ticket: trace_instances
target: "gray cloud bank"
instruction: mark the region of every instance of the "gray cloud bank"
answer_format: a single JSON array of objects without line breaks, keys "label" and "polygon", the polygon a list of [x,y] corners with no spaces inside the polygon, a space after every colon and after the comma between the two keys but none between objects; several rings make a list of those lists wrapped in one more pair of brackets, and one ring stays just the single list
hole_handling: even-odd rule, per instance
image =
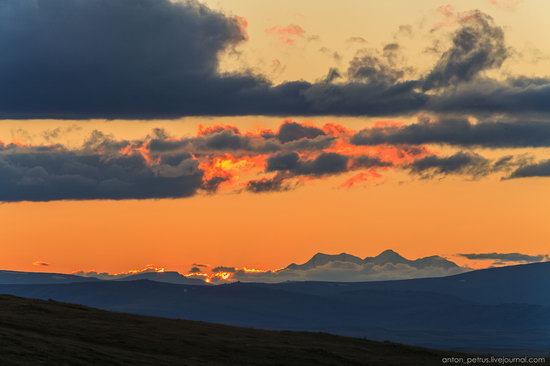
[{"label": "gray cloud bank", "polygon": [[536,255],[531,255],[520,253],[498,253],[494,252],[492,253],[466,253],[458,254],[461,256],[471,260],[484,260],[493,261],[497,264],[505,265],[509,264],[518,263],[532,263],[550,261],[550,256],[546,254]]},{"label": "gray cloud bank", "polygon": [[545,160],[538,163],[527,164],[520,167],[511,174],[509,178],[522,178],[545,177],[550,177],[550,160]]},{"label": "gray cloud bank", "polygon": [[[331,135],[321,129],[292,122],[284,122],[277,132],[268,131],[252,134],[242,134],[233,126],[217,126],[196,136],[177,138],[169,136],[165,131],[156,129],[145,138],[137,140],[116,140],[95,130],[79,148],[70,149],[61,145],[21,145],[0,143],[0,202],[71,200],[104,199],[150,199],[190,197],[200,192],[215,193],[223,183],[234,183],[235,171],[221,169],[215,165],[221,160],[247,163],[247,168],[263,176],[243,182],[241,190],[257,193],[292,190],[304,180],[319,179],[356,172],[345,184],[356,179],[370,179],[389,169],[398,170],[426,179],[449,176],[463,176],[477,179],[498,172],[506,179],[550,176],[549,161],[535,162],[532,157],[508,155],[494,160],[470,151],[460,151],[450,155],[434,155],[421,146],[399,145],[384,147],[381,152],[364,150],[342,153],[331,151],[336,141],[344,145],[350,137],[346,135]],[[402,158],[388,157],[383,154],[388,148],[391,154]],[[288,134],[288,125],[294,132]],[[346,148],[355,148],[348,144]]]},{"label": "gray cloud bank", "polygon": [[449,120],[445,119],[440,121],[422,121],[408,125],[366,129],[359,132],[352,137],[352,143],[359,145],[404,144],[414,145],[429,144],[441,144],[465,147],[508,148],[519,148],[550,147],[550,122],[519,121],[501,122],[483,122],[475,124],[466,120],[459,119]]},{"label": "gray cloud bank", "polygon": [[462,19],[449,47],[425,76],[411,80],[406,79],[404,69],[394,61],[397,44],[385,47],[382,55],[359,53],[345,70],[334,71],[323,82],[290,81],[275,86],[264,77],[247,72],[227,74],[218,72],[219,55],[246,40],[246,32],[239,20],[211,9],[195,0],[173,2],[168,0],[120,0],[100,1],[78,0],[3,0],[0,4],[0,86],[0,118],[168,118],[195,115],[385,115],[410,114],[422,111],[473,113],[550,113],[550,81],[546,79],[512,78],[501,81],[485,78],[484,71],[499,68],[509,53],[502,28],[496,25],[491,17],[478,11],[473,11]]},{"label": "gray cloud bank", "polygon": [[60,147],[45,147],[23,148],[0,145],[0,201],[8,202],[21,201],[38,201],[96,199],[131,199],[185,197],[195,194],[202,184],[203,173],[198,167],[198,162],[189,154],[182,154],[161,160],[156,164],[150,166],[142,155],[134,154],[128,156],[119,154],[108,155],[88,150],[71,151]]},{"label": "gray cloud bank", "polygon": [[488,159],[476,153],[465,151],[460,151],[452,155],[444,156],[431,155],[417,159],[407,166],[411,173],[420,175],[423,179],[454,175],[468,176],[472,178],[478,179],[497,172],[503,172],[507,174],[504,179],[516,178],[519,171],[529,166],[529,158],[522,156],[514,156],[508,155],[495,160]]}]

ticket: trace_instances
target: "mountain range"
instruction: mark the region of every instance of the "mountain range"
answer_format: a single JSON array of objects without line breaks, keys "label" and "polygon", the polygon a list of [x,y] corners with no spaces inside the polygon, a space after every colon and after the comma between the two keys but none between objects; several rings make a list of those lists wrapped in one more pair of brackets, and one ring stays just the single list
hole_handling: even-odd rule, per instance
[{"label": "mountain range", "polygon": [[345,253],[334,255],[319,253],[315,254],[310,260],[301,265],[293,263],[286,267],[286,269],[299,270],[306,270],[311,269],[329,264],[333,262],[338,262],[351,263],[359,265],[366,264],[382,265],[391,264],[405,264],[420,269],[430,267],[453,268],[460,268],[458,265],[440,256],[433,256],[425,257],[414,260],[410,260],[405,258],[396,252],[390,249],[388,249],[376,256],[372,257],[367,257],[363,259],[359,257]]},{"label": "mountain range", "polygon": [[361,258],[350,254],[344,253],[333,255],[321,253],[317,253],[309,260],[302,264],[293,263],[278,271],[252,272],[235,270],[231,279],[246,282],[267,282],[274,283],[288,281],[343,281],[350,282],[390,280],[447,276],[464,272],[468,270],[440,256],[433,256],[410,260],[391,250],[387,250],[374,257]]},{"label": "mountain range", "polygon": [[207,285],[202,279],[189,278],[175,271],[155,272],[144,272],[130,275],[118,276],[102,277],[84,276],[76,274],[47,273],[41,272],[25,272],[0,270],[0,284],[55,284],[104,281],[125,281],[148,280],[176,284],[199,285]]},{"label": "mountain range", "polygon": [[34,272],[24,272],[16,271],[0,270],[0,284],[56,284],[80,282],[88,282],[99,281],[99,279],[92,277],[85,277],[77,275],[56,273]]},{"label": "mountain range", "polygon": [[125,281],[96,281],[52,284],[0,285],[0,293],[40,299],[47,299],[85,305],[113,311],[194,320],[265,329],[318,331],[377,340],[383,340],[428,347],[467,351],[492,352],[499,354],[544,354],[550,349],[550,263],[531,264],[479,270],[446,277],[387,281],[355,282],[331,282],[235,283],[211,286],[172,284],[147,280]]},{"label": "mountain range", "polygon": [[164,271],[162,272],[144,272],[126,276],[116,279],[116,281],[126,281],[147,280],[176,284],[199,285],[207,285],[204,281],[200,279],[187,277],[177,272],[173,271]]},{"label": "mountain range", "polygon": [[[275,283],[289,281],[355,281],[389,280],[447,276],[464,272],[467,270],[440,256],[433,256],[410,260],[403,257],[392,250],[387,250],[374,257],[362,258],[345,253],[335,255],[320,253],[315,254],[311,259],[301,265],[293,263],[280,270],[253,272],[227,267],[231,272],[228,282],[264,282]],[[50,284],[80,282],[87,282],[105,280],[123,281],[146,280],[176,284],[197,285],[207,285],[203,276],[187,276],[175,271],[160,271],[148,270],[136,273],[120,274],[114,274],[91,272],[79,272],[72,274],[31,272],[0,271],[0,284]]]}]

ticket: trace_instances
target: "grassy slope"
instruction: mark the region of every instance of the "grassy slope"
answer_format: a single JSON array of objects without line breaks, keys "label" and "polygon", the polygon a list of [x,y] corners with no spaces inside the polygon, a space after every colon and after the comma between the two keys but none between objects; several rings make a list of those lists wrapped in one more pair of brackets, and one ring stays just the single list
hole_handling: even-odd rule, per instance
[{"label": "grassy slope", "polygon": [[405,364],[424,365],[440,365],[442,354],[437,352],[387,343],[382,343],[318,333],[266,331],[225,326],[199,322],[147,317],[102,311],[82,306],[49,301],[33,300],[0,295],[0,362],[1,366],[22,365],[53,365],[57,366],[74,365],[112,366],[121,365],[179,365],[401,365]]}]

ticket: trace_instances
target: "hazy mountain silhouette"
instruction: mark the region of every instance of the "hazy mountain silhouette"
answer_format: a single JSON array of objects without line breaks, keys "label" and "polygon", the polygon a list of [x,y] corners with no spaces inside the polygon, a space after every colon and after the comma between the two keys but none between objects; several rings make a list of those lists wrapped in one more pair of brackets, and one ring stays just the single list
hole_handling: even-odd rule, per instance
[{"label": "hazy mountain silhouette", "polygon": [[[412,260],[407,259],[392,250],[387,250],[374,257],[361,258],[350,254],[344,253],[334,255],[321,253],[317,253],[309,260],[302,264],[292,263],[282,270],[264,273],[248,272],[237,274],[234,278],[238,281],[251,282],[275,282],[316,280],[327,281],[361,281],[445,276],[462,272],[462,268],[442,257],[433,256]],[[174,271],[157,272],[153,271],[146,271],[134,274],[122,275],[113,275],[91,272],[81,272],[73,274],[10,271],[0,271],[0,284],[52,284],[114,280],[115,281],[123,281],[148,280],[175,284],[198,285],[209,285],[200,278],[191,278]],[[346,267],[349,263],[353,267]]]},{"label": "hazy mountain silhouette", "polygon": [[275,284],[255,283],[238,283],[216,286],[177,285],[150,281],[103,281],[50,285],[0,285],[0,293],[83,304],[110,310],[221,323],[259,328],[320,331],[427,346],[471,351],[476,350],[534,354],[547,351],[550,343],[550,263],[533,264],[474,271],[450,277],[399,281],[350,283],[318,282],[292,282]]},{"label": "hazy mountain silhouette", "polygon": [[379,265],[387,264],[389,263],[393,264],[404,263],[408,263],[412,262],[390,249],[384,251],[377,256],[373,257],[368,257],[364,259],[364,263],[373,263]]},{"label": "hazy mountain silhouette", "polygon": [[359,257],[345,253],[334,255],[319,253],[315,254],[312,258],[303,264],[297,264],[293,263],[286,267],[286,269],[299,270],[307,270],[326,265],[332,262],[340,262],[358,264],[356,265],[367,264],[383,265],[390,264],[403,264],[412,266],[416,268],[439,267],[448,269],[449,268],[459,268],[459,266],[452,262],[440,256],[433,256],[421,258],[414,260],[410,260],[405,258],[396,252],[390,249],[388,249],[376,256],[372,257],[367,257],[363,259]]},{"label": "hazy mountain silhouette", "polygon": [[56,273],[34,272],[24,272],[14,271],[0,270],[0,284],[55,284],[79,282],[87,282],[100,281],[96,278],[92,277],[83,277],[75,275]]},{"label": "hazy mountain silhouette", "polygon": [[321,253],[317,253],[309,260],[305,263],[300,265],[295,263],[293,263],[287,266],[286,269],[299,270],[305,270],[314,268],[320,266],[325,265],[331,262],[348,262],[357,264],[361,264],[364,262],[361,258],[345,253],[334,255],[327,254]]},{"label": "hazy mountain silhouette", "polygon": [[428,257],[420,258],[413,261],[408,261],[411,265],[417,268],[435,267],[444,268],[460,268],[455,263],[444,258],[440,256],[430,256]]},{"label": "hazy mountain silhouette", "polygon": [[118,281],[126,281],[147,280],[176,284],[199,285],[207,285],[207,283],[200,279],[186,277],[177,272],[173,271],[166,271],[162,272],[143,272],[137,274],[129,275],[115,280]]},{"label": "hazy mountain silhouette", "polygon": [[[74,283],[87,282],[110,281],[103,279],[99,279],[95,277],[86,276],[82,276],[74,274],[50,273],[40,272],[30,272],[10,271],[0,270],[0,284],[4,284],[8,285],[15,284],[53,284]],[[198,285],[206,285],[206,282],[200,279],[186,277],[175,271],[166,271],[164,272],[144,272],[111,279],[114,281],[126,281],[147,280],[177,284]]]},{"label": "hazy mountain silhouette", "polygon": [[302,264],[293,263],[281,270],[264,273],[235,273],[234,278],[247,282],[267,282],[272,283],[288,281],[345,281],[352,282],[389,280],[449,276],[467,271],[467,269],[459,266],[452,262],[440,256],[432,256],[411,260],[404,257],[392,250],[385,250],[377,256],[362,258],[346,253],[334,254],[317,253],[309,260]]}]

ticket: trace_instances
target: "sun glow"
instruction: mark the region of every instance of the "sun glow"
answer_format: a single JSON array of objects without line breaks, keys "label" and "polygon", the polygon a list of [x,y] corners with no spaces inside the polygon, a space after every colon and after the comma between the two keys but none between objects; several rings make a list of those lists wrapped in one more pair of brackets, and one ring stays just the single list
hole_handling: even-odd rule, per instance
[{"label": "sun glow", "polygon": [[255,157],[237,157],[229,154],[225,154],[222,156],[205,159],[200,159],[199,167],[204,173],[203,180],[207,182],[217,178],[221,180],[223,185],[230,185],[238,180],[241,172],[249,171],[258,168],[259,164],[263,165],[263,158]]}]

